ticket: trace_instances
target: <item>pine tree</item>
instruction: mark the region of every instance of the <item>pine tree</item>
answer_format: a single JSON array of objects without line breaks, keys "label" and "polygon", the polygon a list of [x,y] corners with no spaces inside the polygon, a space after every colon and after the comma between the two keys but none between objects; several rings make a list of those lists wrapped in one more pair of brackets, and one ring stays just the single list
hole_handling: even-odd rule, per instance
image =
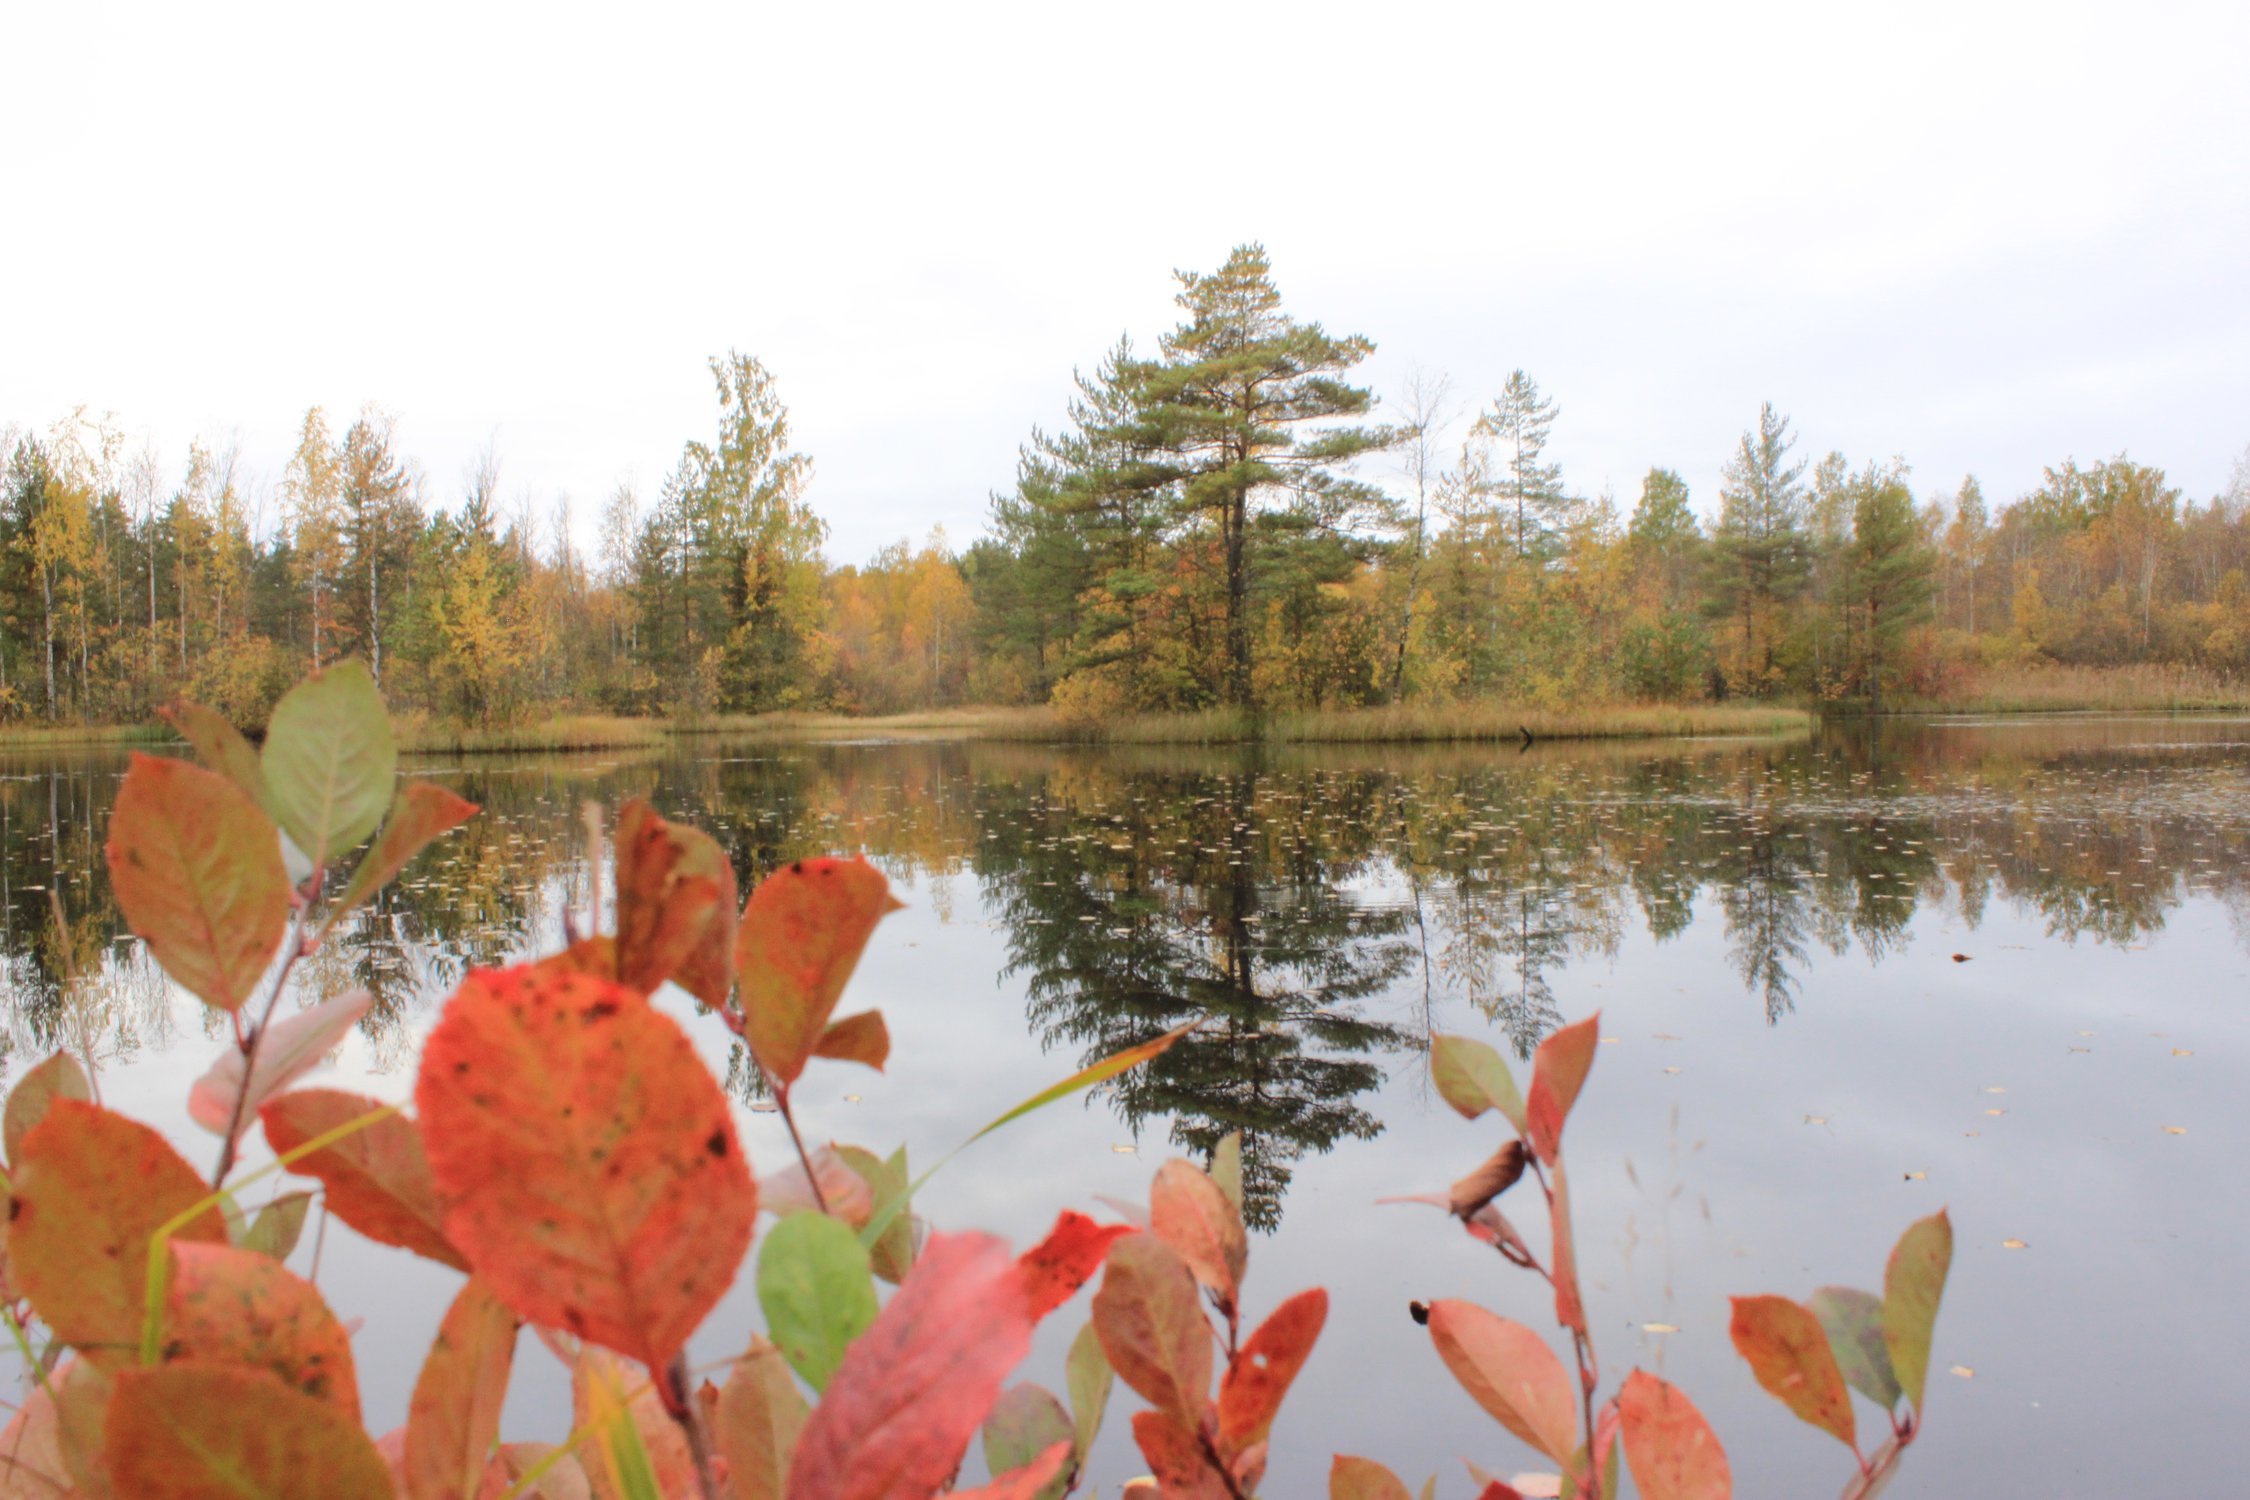
[{"label": "pine tree", "polygon": [[1490,442],[1498,449],[1493,467],[1493,495],[1503,511],[1512,513],[1516,555],[1520,559],[1546,555],[1563,522],[1568,502],[1562,488],[1559,466],[1544,462],[1544,454],[1558,409],[1524,370],[1513,370],[1499,396],[1477,420],[1472,435]]},{"label": "pine tree", "polygon": [[1886,676],[1896,668],[1909,630],[1930,618],[1934,587],[1935,555],[1922,531],[1901,465],[1869,469],[1852,481],[1853,514],[1851,589],[1854,602],[1863,614],[1865,683],[1869,713],[1880,714]]},{"label": "pine tree", "polygon": [[1239,246],[1214,273],[1178,272],[1186,320],[1161,340],[1159,360],[1135,363],[1127,377],[1134,410],[1122,429],[1105,434],[1146,458],[1130,467],[1125,483],[1169,494],[1184,520],[1213,528],[1223,584],[1223,666],[1220,697],[1229,706],[1248,707],[1254,702],[1252,647],[1253,518],[1262,508],[1307,496],[1333,502],[1372,500],[1375,491],[1346,476],[1346,465],[1392,440],[1382,428],[1341,423],[1369,413],[1372,396],[1341,377],[1372,353],[1373,343],[1362,336],[1331,337],[1317,324],[1301,323],[1284,313],[1263,247]]}]

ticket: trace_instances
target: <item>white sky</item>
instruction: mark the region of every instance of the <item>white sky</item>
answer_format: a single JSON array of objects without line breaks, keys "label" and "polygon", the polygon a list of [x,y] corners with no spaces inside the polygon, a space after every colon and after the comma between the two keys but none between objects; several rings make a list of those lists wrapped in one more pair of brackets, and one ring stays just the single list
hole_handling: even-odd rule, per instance
[{"label": "white sky", "polygon": [[190,6],[9,3],[0,18],[0,422],[43,426],[81,402],[157,439],[175,466],[191,433],[238,431],[255,472],[277,475],[304,407],[384,403],[446,506],[477,450],[496,439],[506,495],[574,496],[582,538],[602,497],[623,478],[650,497],[684,441],[713,423],[705,356],[736,346],[778,375],[841,562],[940,522],[965,543],[1032,424],[1059,418],[1071,375],[1128,329],[1146,344],[1172,322],[1170,270],[1214,267],[1237,241],[1263,240],[1292,311],[1379,343],[1364,374],[1386,396],[1419,364],[1479,404],[1520,364],[1561,403],[1554,449],[1574,487],[1631,500],[1651,463],[1678,467],[1708,508],[1725,455],[1766,397],[1794,417],[1808,455],[1905,456],[1926,492],[1976,471],[1996,501],[2030,488],[2045,463],[2131,451],[2201,499],[2221,489],[2250,432],[2250,5],[1466,5],[1046,4],[1021,5]]}]

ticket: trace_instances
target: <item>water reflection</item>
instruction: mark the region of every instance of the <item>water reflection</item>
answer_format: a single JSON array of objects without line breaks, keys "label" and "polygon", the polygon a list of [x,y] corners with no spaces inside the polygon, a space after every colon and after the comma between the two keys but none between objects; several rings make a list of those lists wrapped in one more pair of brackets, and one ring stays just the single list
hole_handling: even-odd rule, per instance
[{"label": "water reflection", "polygon": [[[908,887],[925,920],[982,919],[998,926],[1032,1034],[1073,1067],[1203,1014],[1212,1024],[1112,1092],[1111,1104],[1135,1130],[1163,1121],[1177,1144],[1204,1153],[1228,1130],[1244,1131],[1247,1212],[1265,1227],[1277,1222],[1294,1162],[1383,1129],[1369,1102],[1447,1001],[1471,1004],[1520,1055],[1593,997],[1573,989],[1628,944],[1666,945],[1703,922],[1721,930],[1729,968],[1770,1025],[1787,1021],[1820,962],[1851,956],[1879,965],[1913,944],[1917,918],[1943,913],[1973,930],[1995,906],[2036,914],[2053,940],[2137,945],[2188,899],[2218,900],[2250,950],[2250,722],[2206,719],[1933,725],[1785,743],[1547,747],[1526,755],[1478,749],[1100,753],[1009,745],[695,746],[677,758],[551,757],[417,767],[488,809],[355,919],[346,937],[300,971],[302,1004],[359,985],[377,997],[365,1027],[381,1058],[406,1061],[425,1017],[468,968],[551,945],[587,890],[580,803],[642,794],[721,838],[745,886],[782,862],[821,851],[865,849]],[[122,931],[100,870],[99,841],[124,760],[98,754],[0,766],[0,968],[9,1000],[0,1069],[60,1046],[106,1062],[180,1046],[183,1069],[199,1066],[202,1015],[179,1003]]]}]

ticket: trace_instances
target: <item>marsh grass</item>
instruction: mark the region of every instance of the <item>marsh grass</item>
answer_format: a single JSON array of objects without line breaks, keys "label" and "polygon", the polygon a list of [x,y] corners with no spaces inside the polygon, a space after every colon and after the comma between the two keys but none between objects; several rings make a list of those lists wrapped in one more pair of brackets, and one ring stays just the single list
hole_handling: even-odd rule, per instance
[{"label": "marsh grass", "polygon": [[1904,706],[1906,711],[1925,713],[2013,713],[2250,710],[2250,681],[2230,679],[2200,667],[2143,664],[2111,667],[2047,666],[1985,669],[1972,674],[1959,690],[1936,700],[1918,700]]}]

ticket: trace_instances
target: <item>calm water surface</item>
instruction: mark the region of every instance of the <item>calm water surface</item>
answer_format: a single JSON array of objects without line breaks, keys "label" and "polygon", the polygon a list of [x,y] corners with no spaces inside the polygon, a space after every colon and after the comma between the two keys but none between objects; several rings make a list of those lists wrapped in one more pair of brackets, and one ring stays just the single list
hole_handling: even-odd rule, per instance
[{"label": "calm water surface", "polygon": [[[1054,1109],[980,1146],[937,1178],[920,1206],[939,1227],[989,1226],[1025,1243],[1063,1206],[1141,1196],[1160,1161],[1245,1130],[1254,1311],[1317,1282],[1335,1298],[1328,1331],[1283,1417],[1268,1494],[1323,1493],[1329,1452],[1363,1452],[1462,1492],[1461,1455],[1504,1473],[1536,1465],[1453,1386],[1405,1309],[1409,1299],[1463,1295],[1547,1329],[1551,1299],[1432,1212],[1373,1200],[1443,1187],[1498,1144],[1435,1100],[1423,1059],[1432,1029],[1480,1035],[1522,1056],[1553,1026],[1600,1010],[1605,1044],[1571,1130],[1580,1251],[1607,1386],[1637,1362],[1685,1383],[1727,1440],[1744,1496],[1834,1493],[1850,1458],[1761,1395],[1727,1343],[1727,1294],[1879,1284],[1887,1247],[1909,1220],[1949,1204],[1959,1241],[1934,1353],[1929,1425],[1893,1495],[2235,1494],[2244,1201],[2237,1184],[2250,1095],[2250,720],[2201,717],[1939,723],[1789,742],[1213,753],[936,744],[700,746],[675,758],[537,757],[414,765],[487,807],[303,973],[302,1000],[366,985],[379,1003],[324,1082],[405,1098],[423,1033],[465,969],[550,949],[586,886],[577,808],[639,794],[720,836],[744,880],[812,852],[867,851],[911,904],[881,928],[846,1005],[881,1005],[897,1043],[889,1075],[821,1064],[804,1090],[814,1133],[933,1160],[1000,1108],[1090,1060],[1202,1013],[1216,1021],[1111,1094]],[[161,1125],[199,1162],[214,1149],[184,1116],[185,1088],[219,1047],[215,1032],[119,931],[97,852],[124,759],[107,755],[0,765],[0,928],[10,1005],[0,1061],[10,1079],[58,1045],[95,1056],[108,1102]],[[370,1424],[396,1424],[455,1276],[332,1227],[318,1274],[333,1301],[370,1324],[356,1339]],[[561,1371],[527,1340],[508,1417],[513,1435],[554,1439],[569,1425]],[[673,1003],[739,1097],[753,1161],[778,1167],[787,1149],[773,1116],[755,1110],[724,1030]],[[1105,1490],[1136,1473],[1120,1396],[1095,1465]],[[755,1320],[746,1288],[716,1313],[700,1357],[736,1349]],[[1050,1320],[1030,1372],[1059,1385],[1060,1354],[1085,1315],[1083,1300]],[[1537,1241],[1539,1212],[1509,1200]]]}]

